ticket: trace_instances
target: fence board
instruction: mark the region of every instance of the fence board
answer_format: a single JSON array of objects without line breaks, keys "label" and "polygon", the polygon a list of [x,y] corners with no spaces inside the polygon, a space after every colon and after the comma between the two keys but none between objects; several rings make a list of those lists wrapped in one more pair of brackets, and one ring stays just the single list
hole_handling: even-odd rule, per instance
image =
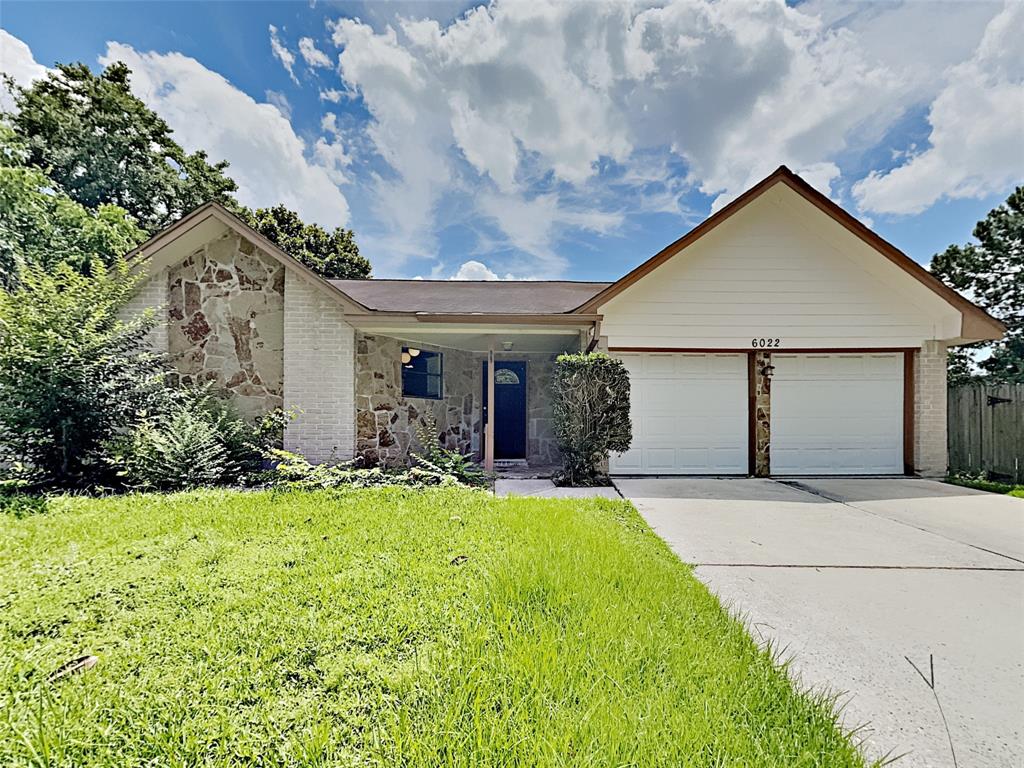
[{"label": "fence board", "polygon": [[[1021,482],[1024,477],[1024,384],[1008,384],[998,385],[973,384],[948,389],[948,410],[949,466],[953,472],[987,473],[997,477]],[[989,405],[989,397],[1001,400]]]}]

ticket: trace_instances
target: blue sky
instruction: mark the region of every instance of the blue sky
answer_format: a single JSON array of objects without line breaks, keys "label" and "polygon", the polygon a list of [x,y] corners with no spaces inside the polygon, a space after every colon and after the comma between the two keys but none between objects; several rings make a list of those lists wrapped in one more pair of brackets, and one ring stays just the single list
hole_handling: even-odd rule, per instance
[{"label": "blue sky", "polygon": [[229,160],[242,202],[252,205],[286,204],[320,224],[352,227],[377,276],[615,279],[657,251],[784,162],[921,263],[950,243],[967,241],[974,223],[1024,180],[1024,3],[849,3],[734,0],[617,4],[494,3],[485,7],[449,2],[386,3],[228,2],[65,3],[4,1],[0,17],[0,65],[19,82],[27,82],[57,62],[82,61],[97,69],[117,58],[132,66],[136,93],[168,120],[181,144]]}]

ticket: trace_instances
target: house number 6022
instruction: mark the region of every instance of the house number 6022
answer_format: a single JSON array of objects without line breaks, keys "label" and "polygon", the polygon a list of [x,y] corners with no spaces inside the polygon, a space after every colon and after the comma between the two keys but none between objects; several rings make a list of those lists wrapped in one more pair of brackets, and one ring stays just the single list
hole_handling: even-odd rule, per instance
[{"label": "house number 6022", "polygon": [[752,338],[752,348],[779,348],[781,343],[779,338]]}]

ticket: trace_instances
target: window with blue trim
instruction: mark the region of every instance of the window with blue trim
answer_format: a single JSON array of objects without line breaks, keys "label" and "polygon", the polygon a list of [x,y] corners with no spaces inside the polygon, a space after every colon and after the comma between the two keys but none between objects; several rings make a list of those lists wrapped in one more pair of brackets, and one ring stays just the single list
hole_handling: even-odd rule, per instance
[{"label": "window with blue trim", "polygon": [[402,373],[402,386],[403,396],[421,398],[438,399],[442,397],[443,382],[442,353],[423,350],[412,347],[403,347],[401,355]]}]

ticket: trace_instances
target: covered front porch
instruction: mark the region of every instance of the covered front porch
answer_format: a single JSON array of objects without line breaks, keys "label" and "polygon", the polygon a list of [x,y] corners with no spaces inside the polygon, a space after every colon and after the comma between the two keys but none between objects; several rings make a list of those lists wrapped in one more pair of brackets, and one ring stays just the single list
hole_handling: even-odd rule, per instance
[{"label": "covered front porch", "polygon": [[563,316],[495,318],[491,316],[450,316],[440,320],[435,315],[428,318],[370,318],[356,322],[355,363],[356,458],[368,465],[405,465],[421,447],[418,432],[429,427],[431,419],[442,447],[472,456],[490,472],[507,468],[517,472],[547,473],[561,462],[552,425],[550,389],[555,359],[559,354],[586,349],[594,339],[595,319]]}]

